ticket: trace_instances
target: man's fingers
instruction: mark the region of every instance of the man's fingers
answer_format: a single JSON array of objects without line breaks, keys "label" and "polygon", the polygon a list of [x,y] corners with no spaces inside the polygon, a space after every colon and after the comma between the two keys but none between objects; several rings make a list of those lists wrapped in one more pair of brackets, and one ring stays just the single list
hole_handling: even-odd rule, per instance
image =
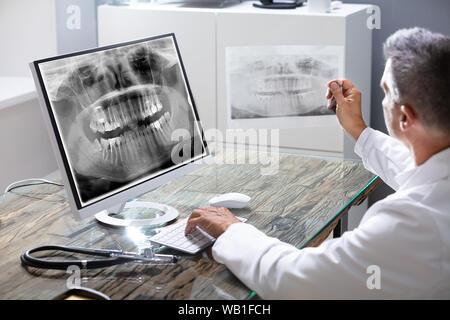
[{"label": "man's fingers", "polygon": [[346,79],[333,79],[327,83],[327,87],[330,87],[330,84],[333,82],[337,82],[339,86],[341,86],[342,87],[344,91],[354,87],[354,86],[350,80]]},{"label": "man's fingers", "polygon": [[190,216],[190,218],[198,217],[199,216],[203,214],[205,212],[203,211],[198,209],[194,209],[196,210],[193,210]]},{"label": "man's fingers", "polygon": [[336,100],[337,104],[340,104],[344,102],[344,96],[342,90],[342,88],[337,81],[334,81],[329,84],[329,88]]},{"label": "man's fingers", "polygon": [[206,214],[217,211],[217,208],[213,207],[201,207],[194,209],[191,214],[191,216],[193,212],[196,215]]},{"label": "man's fingers", "polygon": [[192,232],[200,222],[202,220],[201,217],[192,218],[190,217],[186,225],[185,231],[185,235],[186,235]]},{"label": "man's fingers", "polygon": [[327,87],[329,88],[331,84],[331,83],[336,82],[337,82],[339,86],[342,86],[345,79],[334,79],[332,80],[327,83]]},{"label": "man's fingers", "polygon": [[330,100],[333,96],[333,93],[330,87],[333,82],[335,82],[341,87],[343,95],[345,98],[347,96],[349,91],[354,88],[354,86],[350,80],[346,79],[336,79],[329,81],[327,84],[327,88],[326,99]]},{"label": "man's fingers", "polygon": [[345,91],[350,89],[354,87],[354,86],[350,80],[346,79],[342,79],[340,84],[343,90]]},{"label": "man's fingers", "polygon": [[209,212],[206,209],[209,207],[199,207],[201,208],[194,209],[188,219],[187,226],[186,224],[185,234],[187,234],[191,232],[195,227],[199,221],[200,221],[205,217],[203,216]]},{"label": "man's fingers", "polygon": [[336,101],[334,97],[328,101],[327,109],[328,107],[328,109],[334,111],[332,112],[336,112]]}]

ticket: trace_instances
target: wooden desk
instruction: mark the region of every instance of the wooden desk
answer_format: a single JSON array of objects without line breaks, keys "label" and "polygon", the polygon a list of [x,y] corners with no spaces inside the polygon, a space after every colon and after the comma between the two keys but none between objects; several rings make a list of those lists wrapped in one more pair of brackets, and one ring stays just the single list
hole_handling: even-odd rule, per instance
[{"label": "wooden desk", "polygon": [[[237,215],[248,218],[248,222],[270,235],[299,247],[319,245],[335,227],[341,217],[346,214],[351,206],[362,201],[382,180],[365,170],[361,162],[281,154],[279,160],[279,169],[277,175],[261,175],[261,164],[213,164],[180,178],[142,196],[140,198],[171,205],[179,210],[181,217],[187,216],[194,208],[207,205],[207,200],[216,194],[228,192],[241,192],[253,197],[249,208],[233,210]],[[93,217],[78,222],[71,213],[63,188],[47,185],[20,188],[0,197],[0,299],[51,299],[67,289],[66,282],[70,275],[60,271],[25,268],[21,266],[19,256],[25,250],[42,244],[55,244],[99,248],[134,250],[137,245],[135,234],[129,230],[108,228],[98,224]],[[93,288],[107,294],[113,299],[243,299],[251,297],[251,290],[244,285],[222,265],[200,255],[183,258],[175,264],[154,266],[131,263],[104,269],[82,270],[82,286]],[[155,229],[136,230],[147,237],[155,233]],[[48,178],[58,180],[59,174],[55,173]]]}]

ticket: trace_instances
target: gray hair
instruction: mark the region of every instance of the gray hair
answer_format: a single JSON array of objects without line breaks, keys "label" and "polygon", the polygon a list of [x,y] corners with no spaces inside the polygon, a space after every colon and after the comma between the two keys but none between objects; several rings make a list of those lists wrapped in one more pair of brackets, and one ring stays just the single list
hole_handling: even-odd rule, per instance
[{"label": "gray hair", "polygon": [[435,128],[450,135],[450,37],[442,34],[432,32],[426,29],[417,27],[408,29],[400,29],[389,37],[384,44],[384,52],[386,60],[390,59],[392,74],[394,82],[394,102],[399,103],[409,103],[424,125],[429,128]]}]

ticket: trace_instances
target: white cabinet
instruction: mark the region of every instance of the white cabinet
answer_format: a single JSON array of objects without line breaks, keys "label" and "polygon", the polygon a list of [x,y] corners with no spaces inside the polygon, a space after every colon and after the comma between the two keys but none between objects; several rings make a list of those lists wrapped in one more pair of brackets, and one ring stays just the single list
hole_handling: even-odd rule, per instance
[{"label": "white cabinet", "polygon": [[[184,7],[179,4],[167,5],[145,4],[135,4],[128,6],[113,6],[103,5],[98,8],[98,30],[99,46],[167,33],[175,33],[199,114],[205,129],[216,128],[224,131],[228,126],[228,104],[225,59],[226,48],[240,46],[295,46],[299,45],[328,46],[342,46],[344,52],[343,75],[351,80],[363,92],[363,114],[366,122],[370,123],[371,44],[372,40],[371,30],[367,28],[366,21],[369,17],[366,11],[367,5],[344,4],[342,8],[331,13],[317,14],[310,14],[306,7],[289,10],[272,10],[253,8],[251,2],[247,1],[225,8],[200,8]],[[353,158],[353,143],[346,137],[336,121],[334,123],[315,127],[280,128],[280,146],[283,151],[335,156]],[[323,95],[327,91],[324,84]]]}]

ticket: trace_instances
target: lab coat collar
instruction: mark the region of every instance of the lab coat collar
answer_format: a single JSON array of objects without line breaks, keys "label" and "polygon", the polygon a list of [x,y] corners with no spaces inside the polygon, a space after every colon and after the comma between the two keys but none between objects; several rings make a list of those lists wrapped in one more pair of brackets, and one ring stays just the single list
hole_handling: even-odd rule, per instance
[{"label": "lab coat collar", "polygon": [[426,162],[419,166],[412,166],[408,168],[404,171],[400,173],[396,176],[396,180],[399,184],[401,189],[403,189],[414,186],[428,183],[444,178],[450,175],[450,147],[440,152],[435,154],[426,161]]}]

